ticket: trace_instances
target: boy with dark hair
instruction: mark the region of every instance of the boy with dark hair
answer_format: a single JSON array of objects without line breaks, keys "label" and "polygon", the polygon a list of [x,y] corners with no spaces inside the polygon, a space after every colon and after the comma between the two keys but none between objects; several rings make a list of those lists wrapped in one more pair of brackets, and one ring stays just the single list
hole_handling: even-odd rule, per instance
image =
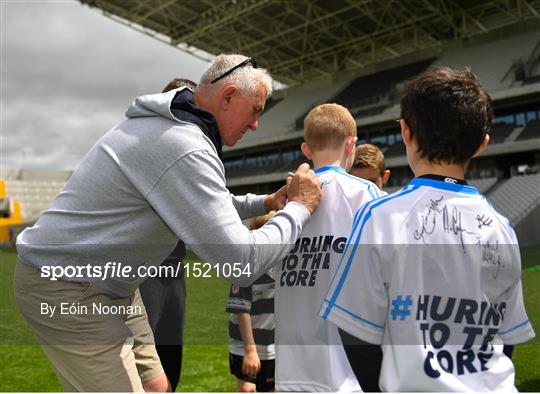
[{"label": "boy with dark hair", "polygon": [[323,104],[310,111],[304,121],[304,142],[301,146],[304,155],[313,162],[315,172],[321,182],[322,196],[320,208],[313,216],[289,254],[276,267],[276,391],[310,392],[362,391],[348,360],[337,328],[317,318],[317,312],[348,242],[347,238],[353,221],[354,212],[367,202],[379,197],[382,192],[371,183],[347,173],[353,162],[357,137],[356,122],[348,110],[337,104]]},{"label": "boy with dark hair", "polygon": [[378,186],[382,190],[383,186],[387,183],[390,177],[390,170],[386,169],[384,153],[376,146],[371,144],[361,144],[356,146],[356,150],[353,164],[349,172],[351,174],[357,177],[369,180]]},{"label": "boy with dark hair", "polygon": [[407,84],[401,100],[401,128],[409,163],[416,177],[401,191],[367,204],[357,213],[351,235],[351,245],[346,252],[319,314],[356,337],[371,344],[383,345],[380,387],[383,391],[515,391],[514,367],[503,351],[503,344],[517,344],[533,338],[534,332],[524,309],[520,277],[521,265],[517,240],[508,220],[496,212],[483,195],[464,181],[464,175],[471,158],[481,153],[488,144],[493,115],[491,99],[469,69],[456,70],[444,67],[423,74]]}]

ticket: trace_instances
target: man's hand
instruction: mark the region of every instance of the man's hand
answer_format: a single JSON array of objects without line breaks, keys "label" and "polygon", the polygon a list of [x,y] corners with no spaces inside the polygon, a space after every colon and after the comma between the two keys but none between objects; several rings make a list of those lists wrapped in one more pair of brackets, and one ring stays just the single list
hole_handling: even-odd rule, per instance
[{"label": "man's hand", "polygon": [[283,209],[286,203],[287,197],[287,186],[285,185],[278,190],[274,193],[266,196],[264,201],[264,205],[267,212],[269,212],[273,210],[277,211]]},{"label": "man's hand", "polygon": [[312,215],[320,203],[321,195],[320,184],[313,171],[312,171],[307,163],[303,163],[298,168],[294,176],[289,178],[287,184],[288,182],[287,196],[289,201],[294,201],[301,204],[306,207]]},{"label": "man's hand", "polygon": [[254,345],[252,350],[247,351],[243,359],[242,371],[245,375],[252,376],[256,376],[261,368],[261,364]]}]

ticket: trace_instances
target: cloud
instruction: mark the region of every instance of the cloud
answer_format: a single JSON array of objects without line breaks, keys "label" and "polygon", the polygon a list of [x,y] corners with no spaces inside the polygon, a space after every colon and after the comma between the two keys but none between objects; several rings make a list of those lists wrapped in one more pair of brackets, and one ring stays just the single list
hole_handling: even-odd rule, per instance
[{"label": "cloud", "polygon": [[2,67],[1,76],[2,92],[1,103],[2,165],[8,167],[20,167],[38,169],[73,169],[97,139],[122,119],[126,108],[135,96],[159,91],[173,77],[185,77],[197,81],[206,66],[204,62],[103,16],[101,12],[75,2],[1,2],[1,47]]}]

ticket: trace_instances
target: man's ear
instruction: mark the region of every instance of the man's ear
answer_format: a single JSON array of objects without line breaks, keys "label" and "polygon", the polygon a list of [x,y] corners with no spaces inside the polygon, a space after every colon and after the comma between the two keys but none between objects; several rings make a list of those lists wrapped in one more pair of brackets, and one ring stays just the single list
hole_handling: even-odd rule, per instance
[{"label": "man's ear", "polygon": [[401,132],[402,138],[405,145],[410,145],[411,141],[411,138],[410,129],[406,121],[402,118],[400,120]]},{"label": "man's ear", "polygon": [[486,148],[489,143],[490,138],[489,135],[490,134],[485,134],[484,138],[481,144],[478,148],[473,156],[474,157],[476,157],[480,155]]},{"label": "man's ear", "polygon": [[238,90],[238,88],[234,85],[227,85],[226,87],[222,89],[220,96],[220,106],[222,110],[226,110],[228,107],[231,101],[232,97]]},{"label": "man's ear", "polygon": [[301,150],[304,155],[308,160],[312,160],[312,152],[307,143],[303,142],[301,145]]},{"label": "man's ear", "polygon": [[382,177],[382,184],[385,185],[387,184],[388,180],[389,180],[391,175],[391,171],[386,169]]}]

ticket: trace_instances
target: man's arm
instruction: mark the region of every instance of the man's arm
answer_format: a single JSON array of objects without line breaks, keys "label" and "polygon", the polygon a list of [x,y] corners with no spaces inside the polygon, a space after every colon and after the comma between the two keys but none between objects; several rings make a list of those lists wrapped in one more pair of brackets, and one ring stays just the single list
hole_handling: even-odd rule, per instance
[{"label": "man's arm", "polygon": [[265,214],[273,210],[280,210],[285,207],[287,198],[287,187],[284,185],[274,193],[266,195],[256,195],[249,193],[242,196],[238,196],[232,195],[232,201],[241,219],[244,219]]},{"label": "man's arm", "polygon": [[154,209],[170,228],[206,262],[215,266],[219,275],[238,285],[248,285],[274,265],[286,254],[295,243],[310,215],[316,208],[320,200],[320,188],[317,180],[307,164],[299,167],[288,188],[289,203],[270,221],[258,230],[250,231],[243,225],[232,201],[231,195],[225,185],[225,179],[218,158],[207,151],[199,150],[188,154],[178,160],[166,170],[146,197]]},{"label": "man's arm", "polygon": [[231,195],[233,204],[238,214],[242,220],[256,216],[262,215],[266,213],[264,202],[267,195],[257,195],[249,193],[241,196]]}]

